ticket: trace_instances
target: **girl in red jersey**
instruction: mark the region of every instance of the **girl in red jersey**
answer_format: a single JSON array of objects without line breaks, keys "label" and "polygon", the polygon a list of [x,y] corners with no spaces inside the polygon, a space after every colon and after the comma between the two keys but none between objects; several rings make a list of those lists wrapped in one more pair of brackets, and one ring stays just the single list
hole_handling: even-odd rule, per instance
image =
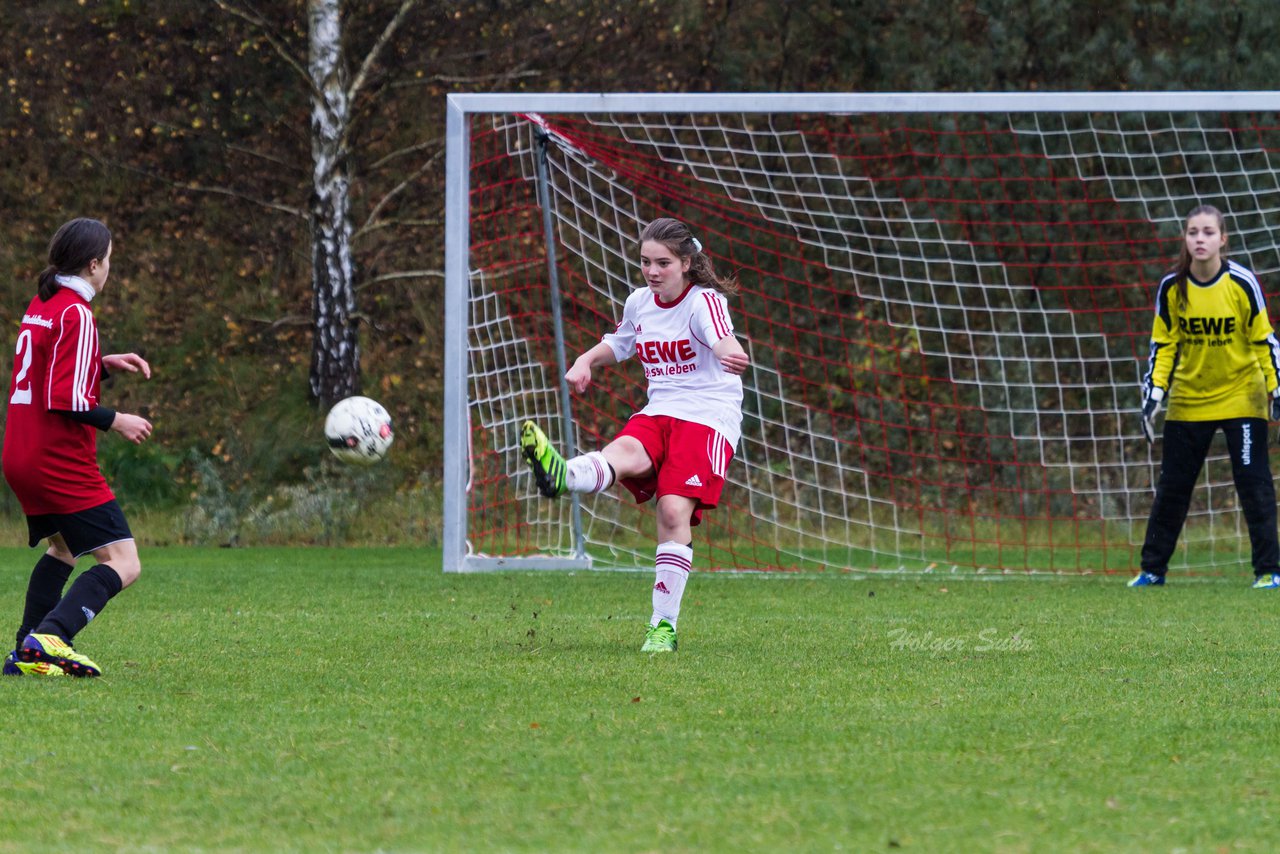
[{"label": "girl in red jersey", "polygon": [[699,524],[703,510],[716,507],[723,488],[725,472],[741,434],[742,375],[750,360],[734,335],[723,293],[737,294],[737,280],[718,277],[702,247],[683,222],[665,217],[649,223],[640,236],[640,263],[647,287],[635,290],[626,301],[618,328],[581,356],[566,373],[566,381],[579,394],[589,388],[594,368],[615,364],[634,355],[644,364],[649,402],[604,449],[565,461],[533,422],[524,423],[521,446],[543,496],[555,497],[567,491],[599,492],[620,481],[641,503],[657,495],[656,579],[652,596],[653,611],[642,652],[669,652],[677,649],[676,627],[683,593],[693,560],[691,528]]},{"label": "girl in red jersey", "polygon": [[[100,380],[109,370],[150,373],[149,363],[135,353],[101,356],[91,302],[107,283],[112,245],[110,231],[99,221],[80,217],[61,226],[49,244],[48,267],[40,274],[38,292],[25,311],[18,332],[3,444],[3,473],[27,516],[30,546],[48,539],[49,548],[36,565],[30,580],[16,650],[7,656],[4,674],[98,676],[101,668],[71,647],[72,638],[94,618],[112,597],[139,578],[140,565],[135,542],[123,514],[96,463],[96,432],[113,430],[136,444],[148,438],[153,427],[146,419],[99,405]],[[64,596],[62,591],[79,557],[91,553],[96,564],[79,575]]]}]

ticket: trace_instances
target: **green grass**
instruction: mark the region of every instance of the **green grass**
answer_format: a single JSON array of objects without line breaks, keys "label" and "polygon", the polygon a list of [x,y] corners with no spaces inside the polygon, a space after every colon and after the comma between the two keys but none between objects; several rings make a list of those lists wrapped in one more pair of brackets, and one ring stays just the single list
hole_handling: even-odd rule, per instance
[{"label": "green grass", "polygon": [[[1224,579],[1172,582],[1164,589],[1129,591],[1121,578],[1007,578],[694,575],[686,594],[678,655],[653,657],[638,654],[649,598],[647,575],[602,573],[443,576],[438,551],[413,549],[152,549],[144,551],[145,575],[80,636],[78,645],[106,669],[102,680],[5,679],[0,851],[176,850],[307,851],[568,850],[572,851],[813,850],[1273,850],[1279,842],[1275,748],[1277,594],[1249,590],[1246,569]],[[0,548],[0,613],[15,621],[34,552]]]}]

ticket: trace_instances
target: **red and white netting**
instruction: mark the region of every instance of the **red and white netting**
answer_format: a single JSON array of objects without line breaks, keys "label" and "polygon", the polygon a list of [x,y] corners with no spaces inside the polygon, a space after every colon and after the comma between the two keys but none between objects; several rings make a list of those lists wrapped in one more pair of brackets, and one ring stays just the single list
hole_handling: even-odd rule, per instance
[{"label": "red and white netting", "polygon": [[[721,272],[737,272],[743,289],[729,307],[753,366],[745,377],[744,429],[722,505],[695,531],[697,567],[749,569],[964,569],[1063,572],[1128,572],[1136,566],[1161,450],[1143,441],[1136,416],[1151,327],[1153,286],[1176,255],[1182,218],[1195,203],[1210,202],[1227,212],[1231,255],[1256,270],[1268,292],[1277,280],[1280,127],[1270,115],[989,113],[983,114],[471,116],[468,378],[470,453],[467,535],[470,551],[490,555],[569,554],[574,548],[568,503],[539,500],[518,451],[518,425],[533,417],[564,447],[543,220],[534,182],[539,128],[551,131],[548,168],[566,346],[570,360],[614,328],[627,294],[639,283],[637,236],[651,218],[672,215],[690,224]],[[1215,444],[1178,553],[1182,568],[1218,572],[1249,557],[1223,444]],[[653,561],[653,511],[618,489],[583,499],[583,536],[598,566],[647,566]],[[593,390],[572,399],[573,440],[581,450],[602,447],[646,399],[642,371],[626,363],[604,371]]]}]

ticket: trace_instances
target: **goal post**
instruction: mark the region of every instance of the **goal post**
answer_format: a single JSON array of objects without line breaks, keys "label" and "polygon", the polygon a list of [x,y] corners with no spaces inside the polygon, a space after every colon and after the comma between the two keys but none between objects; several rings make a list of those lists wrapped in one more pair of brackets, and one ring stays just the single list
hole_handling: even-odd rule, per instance
[{"label": "goal post", "polygon": [[[1253,268],[1269,293],[1280,274],[1280,92],[1164,92],[1160,93],[684,94],[509,94],[449,96],[447,103],[443,536],[445,572],[519,568],[652,568],[653,507],[635,505],[624,489],[557,502],[540,498],[518,451],[519,425],[532,417],[560,448],[598,449],[645,401],[644,377],[627,362],[607,369],[585,395],[568,394],[564,364],[614,328],[627,294],[640,283],[636,242],[643,224],[660,215],[687,221],[721,270],[737,272],[744,287],[728,306],[752,365],[745,376],[743,436],[728,472],[723,502],[694,533],[700,569],[1128,573],[1136,567],[1161,451],[1143,440],[1136,414],[1152,319],[1152,288],[1176,254],[1182,218],[1197,203],[1214,203],[1226,214],[1230,256]],[[1211,575],[1248,562],[1249,544],[1220,437],[1201,476],[1176,561],[1179,569]]]}]

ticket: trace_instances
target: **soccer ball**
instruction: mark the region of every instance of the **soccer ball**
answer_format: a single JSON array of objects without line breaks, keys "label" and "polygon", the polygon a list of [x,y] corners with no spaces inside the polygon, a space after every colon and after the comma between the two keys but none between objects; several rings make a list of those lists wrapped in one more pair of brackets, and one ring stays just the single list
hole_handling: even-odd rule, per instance
[{"label": "soccer ball", "polygon": [[384,458],[393,441],[393,432],[390,415],[382,405],[368,397],[354,396],[340,401],[333,406],[325,420],[324,431],[330,450],[343,462],[361,465],[371,465]]}]

